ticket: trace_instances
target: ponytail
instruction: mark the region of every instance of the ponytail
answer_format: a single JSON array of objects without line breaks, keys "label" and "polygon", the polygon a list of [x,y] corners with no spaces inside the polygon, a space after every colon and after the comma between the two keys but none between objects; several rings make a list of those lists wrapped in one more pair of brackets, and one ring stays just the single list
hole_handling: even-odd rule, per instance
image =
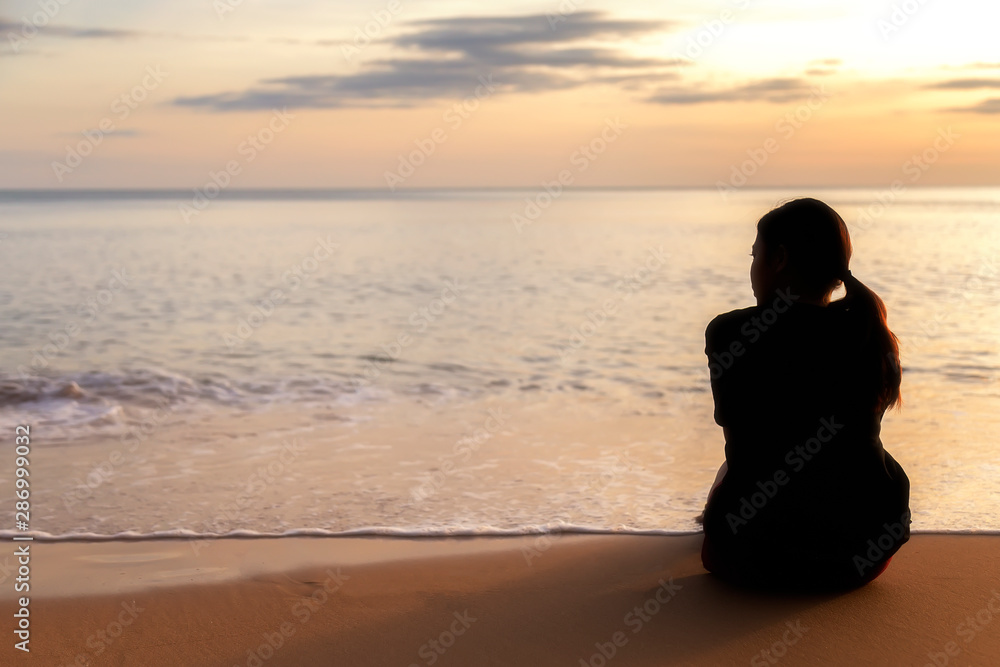
[{"label": "ponytail", "polygon": [[789,262],[807,290],[816,297],[827,295],[842,281],[848,294],[842,305],[850,314],[873,365],[872,383],[879,413],[901,404],[900,390],[901,376],[898,340],[888,327],[884,302],[872,290],[852,276],[848,268],[853,251],[847,227],[840,215],[824,202],[811,198],[801,198],[786,202],[765,214],[757,224],[758,233],[767,247],[785,246],[789,256]]},{"label": "ponytail", "polygon": [[852,275],[848,269],[842,279],[847,295],[845,300],[848,310],[854,314],[863,331],[863,339],[877,354],[879,369],[879,378],[877,398],[878,408],[880,413],[887,409],[900,406],[902,402],[900,390],[901,374],[898,339],[888,326],[886,308],[881,298],[873,291]]}]

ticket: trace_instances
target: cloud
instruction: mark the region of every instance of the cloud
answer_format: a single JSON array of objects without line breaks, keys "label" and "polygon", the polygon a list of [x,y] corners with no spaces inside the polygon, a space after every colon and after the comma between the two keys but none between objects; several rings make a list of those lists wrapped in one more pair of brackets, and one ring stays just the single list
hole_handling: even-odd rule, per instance
[{"label": "cloud", "polygon": [[808,64],[810,66],[805,70],[804,74],[808,76],[828,76],[836,73],[838,66],[842,64],[841,60],[837,58],[827,58],[810,61]]},{"label": "cloud", "polygon": [[944,111],[985,114],[1000,114],[1000,98],[991,98],[982,101],[975,105],[968,107],[958,107],[946,109]]},{"label": "cloud", "polygon": [[472,58],[489,59],[501,54],[516,54],[511,48],[539,46],[548,48],[558,42],[570,42],[601,37],[624,38],[676,26],[670,21],[638,21],[606,19],[600,11],[585,11],[570,15],[554,26],[546,15],[499,17],[463,17],[423,20],[411,24],[421,29],[394,40],[401,47],[413,47],[428,51],[460,53]]},{"label": "cloud", "polygon": [[[29,23],[28,25],[37,30],[37,35],[76,39],[126,39],[136,37],[144,33],[136,31],[99,28],[85,28],[49,25],[37,27]],[[26,26],[25,22],[19,23],[13,22],[0,18],[0,33],[12,33],[17,37],[29,38],[35,36],[33,30],[29,36],[23,32]]]},{"label": "cloud", "polygon": [[686,63],[677,60],[633,56],[621,51],[620,44],[649,33],[672,29],[673,22],[620,20],[610,19],[600,12],[590,11],[574,13],[553,26],[545,15],[490,17],[461,17],[415,21],[408,24],[409,31],[385,43],[400,52],[400,56],[365,63],[360,71],[351,74],[294,76],[266,79],[246,90],[175,99],[173,104],[221,111],[269,109],[274,107],[307,108],[410,106],[432,99],[469,96],[486,79],[503,92],[528,92],[565,89],[596,83],[637,87],[641,82],[660,83],[679,78],[675,69]]},{"label": "cloud", "polygon": [[[101,130],[97,128],[84,130],[84,133],[89,133],[92,135],[99,135],[105,137],[127,137],[129,138],[144,135],[148,133],[136,129],[118,128],[108,131]],[[81,133],[77,132],[62,132],[55,136],[79,137]]]},{"label": "cloud", "polygon": [[1000,78],[961,78],[926,85],[925,89],[948,90],[969,90],[987,88],[1000,88]]},{"label": "cloud", "polygon": [[650,102],[667,105],[689,105],[711,103],[740,101],[781,103],[808,98],[813,92],[813,88],[800,78],[770,78],[729,88],[712,90],[674,87],[662,90],[646,100]]},{"label": "cloud", "polygon": [[[20,55],[23,44],[38,37],[74,40],[99,40],[122,41],[143,38],[164,39],[185,42],[246,42],[249,38],[241,36],[193,35],[175,33],[72,26],[47,24],[43,26],[38,26],[24,19],[19,23],[0,18],[0,56]],[[304,43],[300,40],[269,39],[273,42]]]},{"label": "cloud", "polygon": [[[1000,89],[1000,78],[959,78],[925,85],[924,89],[935,90],[966,91],[988,89]],[[963,107],[954,107],[943,109],[941,111],[950,112],[988,114],[1000,114],[1000,98],[989,98],[971,106]]]}]

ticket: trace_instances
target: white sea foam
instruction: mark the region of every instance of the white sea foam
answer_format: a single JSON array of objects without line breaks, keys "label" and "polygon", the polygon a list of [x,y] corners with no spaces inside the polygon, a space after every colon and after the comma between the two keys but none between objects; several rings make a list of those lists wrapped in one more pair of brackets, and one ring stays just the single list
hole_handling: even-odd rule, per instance
[{"label": "white sea foam", "polygon": [[[224,533],[199,532],[179,529],[144,533],[131,531],[109,534],[83,532],[54,535],[38,531],[23,533],[12,531],[0,531],[0,540],[11,540],[15,537],[30,537],[39,542],[71,542],[75,541],[92,542],[150,540],[157,539],[266,539],[300,537],[387,537],[412,538],[489,537],[505,537],[535,535],[626,535],[649,536],[684,536],[702,534],[701,530],[633,529],[614,529],[567,525],[552,527],[534,525],[515,529],[506,529],[491,527],[442,529],[438,528],[410,529],[383,527],[367,527],[344,531],[334,531],[312,528],[304,528],[278,532],[265,532],[250,530],[236,530]],[[912,535],[1000,535],[1000,530],[912,530]]]}]

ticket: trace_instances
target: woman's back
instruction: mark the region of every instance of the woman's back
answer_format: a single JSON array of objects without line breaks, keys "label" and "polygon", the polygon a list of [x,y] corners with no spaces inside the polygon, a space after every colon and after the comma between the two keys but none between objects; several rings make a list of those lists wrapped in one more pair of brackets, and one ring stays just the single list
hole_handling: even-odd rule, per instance
[{"label": "woman's back", "polygon": [[[782,314],[767,314],[767,308],[753,307],[718,316],[706,331],[706,354],[714,361],[712,385],[718,423],[725,428],[728,470],[705,514],[705,533],[721,548],[767,554],[756,568],[764,577],[771,562],[782,572],[808,558],[833,558],[843,562],[849,576],[854,554],[864,555],[868,539],[878,540],[884,525],[903,522],[908,536],[908,522],[904,516],[908,501],[908,480],[898,465],[882,448],[875,392],[871,388],[871,366],[843,308],[794,303]],[[892,552],[905,540],[896,539]],[[744,563],[753,556],[741,552]]]},{"label": "woman's back", "polygon": [[[764,583],[806,577],[818,582],[860,584],[909,537],[908,480],[899,465],[882,448],[879,425],[886,406],[886,373],[881,342],[862,304],[851,298],[829,303],[803,299],[793,290],[776,289],[758,300],[758,305],[717,316],[706,329],[706,343],[717,422],[725,429],[727,472],[712,493],[705,512],[706,566],[717,572]],[[870,539],[876,546],[888,530],[892,536],[874,551],[868,549]]]}]

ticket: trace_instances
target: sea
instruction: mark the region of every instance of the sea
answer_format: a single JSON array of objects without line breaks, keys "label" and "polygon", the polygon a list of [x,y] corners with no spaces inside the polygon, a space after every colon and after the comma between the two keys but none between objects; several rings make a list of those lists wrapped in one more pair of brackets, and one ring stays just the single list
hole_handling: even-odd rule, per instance
[{"label": "sea", "polygon": [[[43,540],[238,535],[484,535],[569,532],[691,533],[724,454],[721,429],[714,423],[703,330],[715,314],[754,304],[748,274],[756,220],[772,207],[794,197],[815,196],[832,205],[848,223],[854,246],[852,273],[882,296],[901,346],[903,406],[883,418],[882,441],[910,477],[914,531],[985,532],[1000,531],[1000,188],[914,188],[776,189],[415,190],[411,191],[283,190],[231,191],[211,200],[193,198],[191,191],[0,191],[0,253],[6,277],[0,286],[0,432],[6,434],[0,465],[0,537],[27,533]],[[20,425],[29,437],[30,524],[15,525],[16,432]]]}]

